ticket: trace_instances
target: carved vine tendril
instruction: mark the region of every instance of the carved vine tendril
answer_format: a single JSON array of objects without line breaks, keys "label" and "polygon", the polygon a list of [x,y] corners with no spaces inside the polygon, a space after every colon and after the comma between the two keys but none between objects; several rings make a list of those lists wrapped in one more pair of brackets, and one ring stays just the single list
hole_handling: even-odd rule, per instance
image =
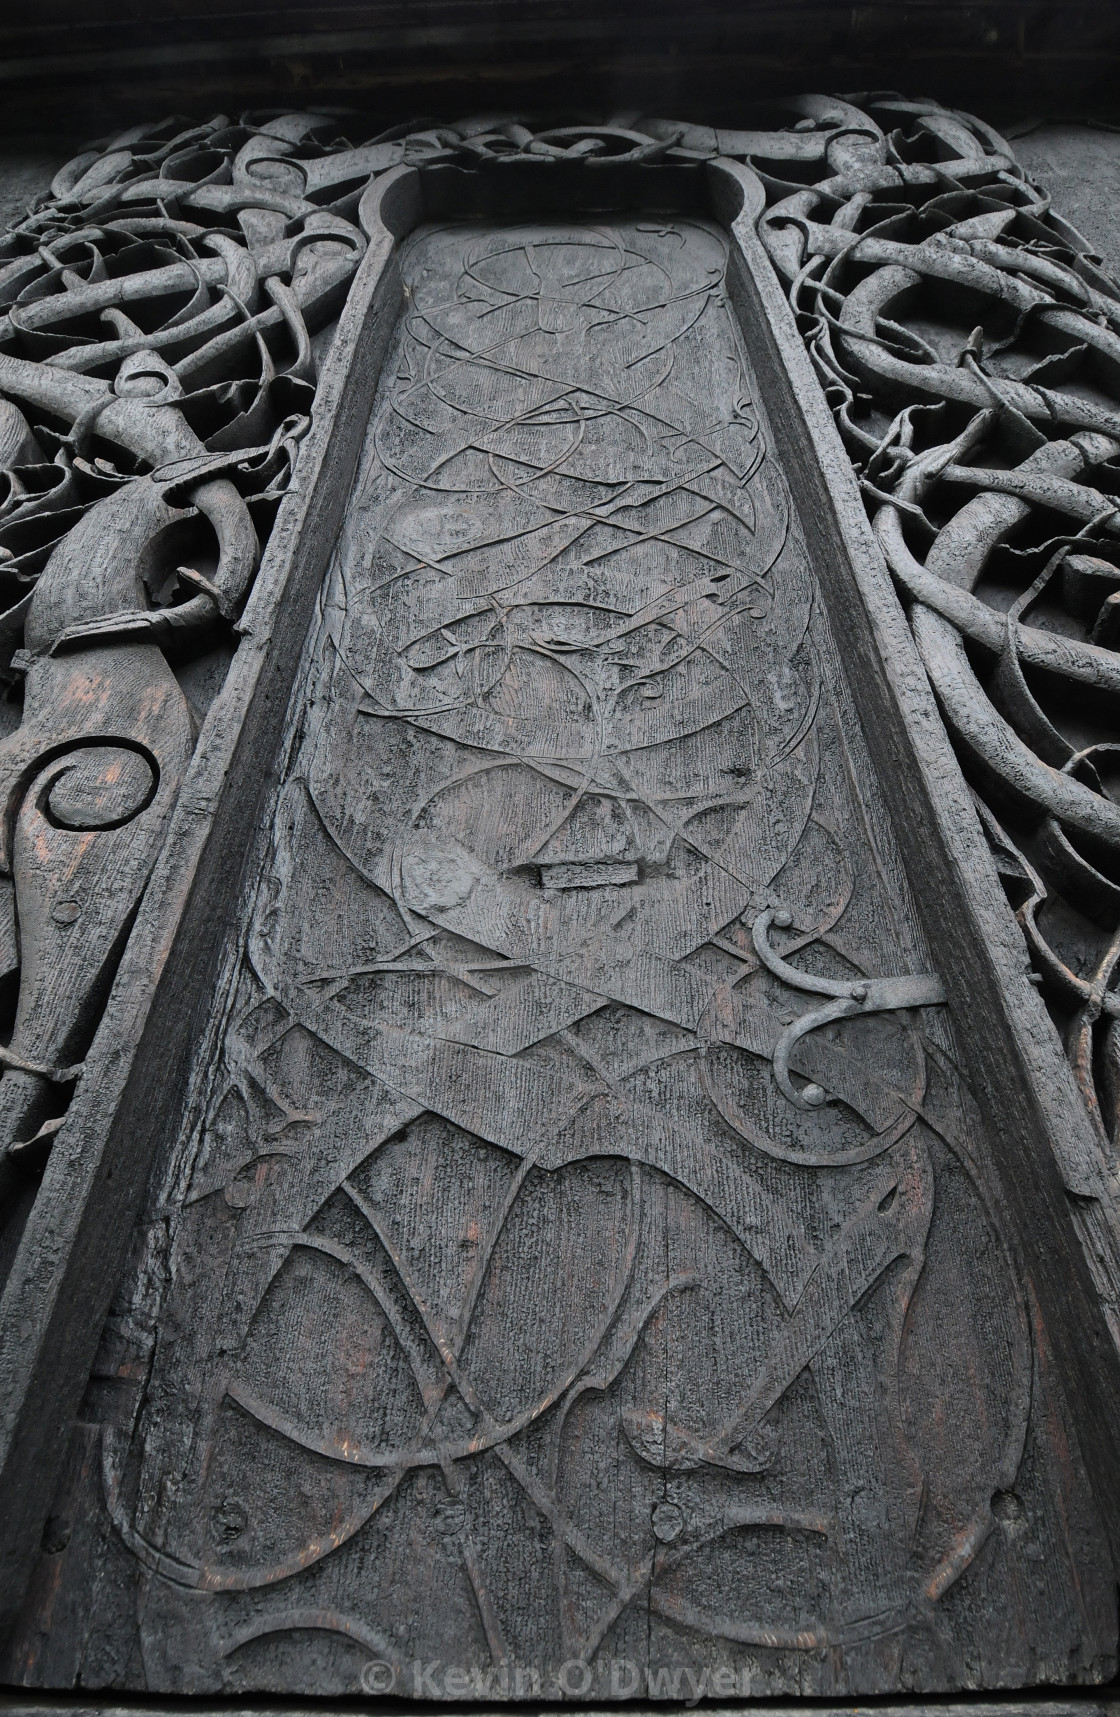
[{"label": "carved vine tendril", "polygon": [[[0,863],[13,877],[0,953],[18,1009],[0,1091],[0,1130],[24,1157],[40,1159],[59,1123],[60,1071],[79,1061],[188,757],[205,697],[184,695],[185,667],[211,657],[242,603],[309,417],[321,347],[364,248],[356,208],[371,178],[401,163],[546,169],[559,163],[696,166],[719,155],[748,162],[766,191],[759,232],[779,272],[843,434],[944,713],[982,797],[998,861],[1027,937],[1036,976],[1064,1031],[1091,1113],[1116,1137],[1120,817],[1109,789],[1116,762],[1109,711],[1120,688],[1120,512],[1114,509],[1120,447],[1120,297],[1097,257],[1026,179],[1003,140],[976,119],[892,97],[804,97],[751,131],[647,120],[533,128],[513,119],[397,129],[356,147],[322,114],[142,126],[68,163],[43,202],[0,243],[0,657],[12,730],[0,745],[5,807]],[[99,933],[73,932],[87,900],[26,895],[19,829],[50,789],[30,790],[49,756],[94,743],[117,773],[141,748],[156,790],[113,834],[128,859],[115,889],[98,888]],[[92,676],[112,683],[98,718],[58,713]],[[118,789],[90,778],[93,800]],[[33,935],[28,912],[55,928]]]},{"label": "carved vine tendril", "polygon": [[[568,1419],[588,1397],[607,1394],[638,1355],[648,1326],[695,1278],[669,1273],[654,1293],[636,1279],[641,1202],[652,1179],[634,1158],[598,1190],[616,1205],[614,1267],[597,1321],[548,1380],[507,1406],[491,1393],[468,1339],[486,1327],[486,1300],[512,1217],[522,1220],[535,1167],[560,1168],[549,1150],[563,1127],[611,1125],[607,1102],[653,1105],[644,1092],[671,1062],[696,1066],[697,1140],[711,1127],[752,1152],[747,1161],[768,1174],[858,1171],[907,1141],[845,1207],[805,1274],[750,1390],[700,1432],[662,1406],[621,1406],[617,1420],[636,1469],[650,1483],[715,1472],[750,1480],[766,1472],[775,1454],[769,1415],[871,1288],[891,1273],[894,1322],[884,1338],[890,1379],[918,1278],[934,1205],[930,1141],[998,1229],[979,1175],[926,1090],[926,1054],[937,1050],[903,1021],[897,1050],[915,1052],[918,1068],[911,1091],[870,1069],[815,1032],[856,1016],[933,1006],[943,1000],[939,980],[872,975],[827,941],[852,892],[841,851],[836,901],[819,902],[779,950],[769,932],[791,929],[790,914],[758,905],[809,827],[839,849],[822,808],[815,822],[816,761],[797,762],[818,714],[819,681],[809,658],[774,693],[771,801],[721,796],[700,802],[689,773],[678,805],[580,751],[592,726],[657,733],[649,705],[672,703],[698,733],[716,724],[707,680],[694,715],[686,707],[687,678],[674,699],[661,699],[672,672],[695,656],[731,712],[751,703],[733,650],[720,654],[734,626],[769,622],[788,518],[773,494],[763,495],[762,443],[749,452],[745,396],[728,426],[742,440],[738,462],[702,447],[700,406],[657,427],[676,458],[669,482],[650,484],[646,471],[608,481],[566,468],[589,420],[651,411],[653,383],[626,370],[625,387],[610,395],[608,374],[553,377],[548,405],[528,416],[522,401],[493,418],[496,441],[454,391],[499,362],[456,338],[413,298],[406,330],[413,367],[399,375],[392,434],[382,425],[380,469],[436,503],[414,503],[413,536],[383,533],[392,579],[469,554],[453,533],[462,524],[449,496],[498,496],[519,501],[531,481],[550,499],[550,562],[562,557],[577,529],[605,528],[703,563],[703,581],[677,582],[660,604],[622,608],[616,638],[598,613],[574,629],[566,611],[592,606],[564,597],[510,595],[524,579],[497,586],[495,537],[477,603],[425,627],[402,626],[389,673],[379,655],[362,680],[360,610],[347,630],[344,601],[332,597],[338,632],[326,625],[323,661],[334,665],[346,730],[367,720],[457,736],[470,762],[440,779],[401,844],[367,872],[345,843],[368,825],[323,787],[309,742],[306,780],[277,809],[275,876],[263,886],[250,952],[228,1035],[209,1062],[208,1138],[217,1165],[183,1172],[183,1206],[220,1192],[231,1210],[244,1209],[213,1351],[222,1355],[221,1375],[208,1375],[208,1403],[192,1432],[201,1448],[223,1416],[329,1468],[340,1499],[328,1530],[293,1531],[282,1546],[228,1554],[249,1516],[238,1502],[221,1502],[204,1548],[144,1523],[149,1489],[136,1483],[140,1460],[149,1457],[113,1426],[105,1434],[105,1491],[114,1523],[137,1558],[171,1584],[224,1597],[283,1587],[354,1541],[422,1468],[442,1472],[464,1569],[495,1664],[505,1659],[499,1628],[462,1506],[457,1466],[482,1453],[499,1460],[556,1543],[566,1647],[587,1659],[636,1598],[680,1627],[752,1644],[806,1650],[849,1636],[791,1618],[788,1629],[737,1614],[726,1621],[679,1601],[662,1576],[704,1547],[746,1526],[837,1539],[837,1522],[825,1511],[744,1502],[629,1559],[582,1527],[558,1476]],[[102,869],[129,856],[116,943],[146,876],[193,739],[184,695],[168,661],[200,650],[237,616],[314,392],[315,339],[329,325],[364,243],[353,220],[369,176],[408,161],[545,173],[564,163],[696,166],[718,155],[749,161],[767,189],[763,227],[866,483],[893,564],[973,607],[974,628],[989,627],[1010,710],[1024,676],[1026,621],[1050,581],[1108,536],[1114,514],[1083,480],[1120,452],[1110,427],[1079,393],[1069,423],[1052,404],[1054,371],[1045,386],[994,369],[988,346],[964,330],[958,362],[942,360],[937,329],[862,309],[877,267],[896,282],[903,264],[859,259],[863,220],[898,231],[931,218],[935,237],[974,216],[969,210],[990,177],[1008,188],[994,244],[1027,207],[1041,221],[1029,191],[998,138],[930,107],[877,103],[866,113],[840,100],[804,98],[771,131],[716,131],[650,120],[534,131],[514,121],[412,131],[354,148],[308,116],[175,133],[172,126],[79,159],[57,181],[54,199],[17,233],[7,334],[0,335],[0,384],[15,401],[10,438],[21,460],[14,474],[57,469],[80,499],[26,571],[21,653],[12,660],[27,676],[23,723],[5,746],[28,759],[14,803],[14,874],[21,928],[42,895],[58,941],[87,950],[76,934],[87,900],[74,887],[65,900],[49,895],[23,853],[42,842],[37,822],[19,846],[19,830],[34,816],[59,839],[116,840]],[[640,809],[667,832],[640,849],[643,863],[679,835],[699,862],[685,876],[673,905],[674,937],[692,913],[699,928],[684,952],[699,946],[732,962],[731,974],[708,984],[690,976],[673,940],[668,954],[636,964],[615,956],[627,932],[610,925],[610,955],[591,973],[585,944],[539,968],[540,1005],[498,982],[535,971],[533,947],[519,946],[529,914],[485,917],[492,877],[449,837],[432,808],[448,789],[463,789],[517,760],[563,814],[533,827],[534,842],[509,870],[534,870],[541,894],[638,882],[638,861],[606,847],[589,862],[549,843],[582,802]],[[243,1350],[247,1331],[293,1253],[327,1261],[371,1299],[403,1355],[422,1413],[393,1437],[360,1431],[360,1416],[334,1435],[309,1410],[250,1380]],[[456,1319],[442,1312],[364,1187],[362,1164],[422,1117],[451,1115],[465,1137],[487,1140],[521,1162],[484,1230]],[[267,956],[288,854],[287,818],[305,817],[315,837],[385,899],[385,936],[360,968],[303,970],[280,935]],[[1000,612],[930,563],[976,489],[988,504],[1040,508],[1076,490],[1073,528],[1049,531],[1026,564],[1027,600]],[[560,703],[567,725],[527,761],[497,743],[502,710],[491,702],[515,652],[533,669],[577,685],[596,722]],[[1028,259],[1009,310],[1000,295],[992,338],[1034,336],[1051,307],[1079,303],[1078,343],[1088,352],[1112,300],[1082,254],[1085,299],[1024,297],[1056,267],[1056,243],[1019,246]],[[278,1066],[287,1044],[366,1075],[375,1095],[360,1130],[332,1132]],[[937,1544],[924,1559],[922,1592],[905,1588],[890,1611],[869,1607],[866,1629],[892,1627],[957,1581],[995,1528],[987,1478],[951,1549]],[[1012,1374],[992,1470],[1000,1493],[1017,1477],[1027,1434],[1032,1382],[1029,1322],[1016,1300],[1008,1344]],[[64,746],[33,725],[56,676],[101,675],[114,725],[67,734]],[[626,1024],[643,1015],[660,1031],[613,1083],[574,1029],[610,1000]],[[827,1093],[790,1055],[813,1048],[835,1089],[848,1092],[861,1139],[819,1156],[786,1143],[788,1126],[827,1123]],[[385,1026],[362,985],[388,973],[432,990],[456,987],[456,1017]],[[760,967],[787,986],[797,1003],[807,993],[830,1003],[783,1016],[764,1035],[735,988]],[[773,1143],[750,1118],[752,1092],[768,1116],[769,1083],[744,1086],[747,1096],[733,1105],[726,1072],[732,1053],[769,1063],[783,1110],[781,1139]],[[1087,765],[1099,766],[1098,749],[1052,770],[1065,793],[1110,831],[1114,812]],[[263,1609],[227,1638],[228,1654],[262,1631],[347,1627],[322,1608]],[[46,1052],[27,1032],[8,1053],[15,1075],[42,1085],[76,1070],[57,1063],[72,1039],[60,1030]],[[416,411],[433,402],[470,420],[446,429],[447,446],[436,460],[426,439],[416,470],[404,464]],[[950,307],[981,290],[956,278],[964,250],[890,236],[900,254],[947,258]],[[290,1197],[271,1160],[287,1158],[303,1172],[288,1129],[321,1126],[307,1174]],[[767,645],[774,660],[782,644],[791,663],[809,627],[810,604],[782,593],[792,615]],[[559,1551],[595,1575],[605,1591],[581,1622]],[[1049,934],[1040,869],[1025,922],[1041,947]],[[536,454],[525,438],[542,427],[571,434],[559,457]],[[778,1225],[777,1199],[751,1244],[779,1272],[765,1231]],[[593,297],[577,305],[589,327],[621,312]],[[488,289],[495,301],[518,303],[527,295],[496,272]],[[486,301],[464,265],[462,302],[472,318]],[[718,809],[731,829],[706,848],[705,818]],[[666,1130],[650,1126],[650,1167],[667,1174],[676,1166],[655,1156]],[[1059,470],[1034,456],[1054,446],[1075,448]],[[247,1139],[245,1157],[221,1163],[221,1140]],[[675,300],[661,288],[642,304],[651,320]],[[76,559],[102,555],[108,570],[92,582]],[[678,492],[688,504],[669,523],[656,511]],[[540,1434],[543,1457],[536,1467],[526,1454],[527,1431]],[[873,365],[892,365],[881,410]],[[1112,663],[1104,644],[1081,644],[1092,662]],[[719,290],[719,269],[695,293],[698,304]],[[927,393],[895,396],[921,371]],[[566,297],[534,288],[550,315]],[[452,460],[479,457],[466,475],[444,469]],[[775,851],[757,854],[761,826],[774,835]],[[1062,839],[1072,843],[1061,805],[1051,813]],[[603,1154],[590,1130],[578,1160]],[[902,211],[882,213],[874,197],[895,197]],[[901,1464],[917,1469],[898,1425]],[[332,768],[339,794],[356,772]],[[386,1650],[380,1633],[366,1629],[367,1649]],[[153,684],[167,713],[150,720]],[[611,758],[638,748],[615,735]],[[660,348],[645,355],[659,387]],[[724,515],[722,535],[707,532],[708,515]],[[1015,1281],[1014,1259],[1000,1253],[1005,1279]],[[487,1062],[476,1088],[464,1071]],[[705,525],[694,545],[676,533]],[[817,943],[807,967],[789,963]]]}]

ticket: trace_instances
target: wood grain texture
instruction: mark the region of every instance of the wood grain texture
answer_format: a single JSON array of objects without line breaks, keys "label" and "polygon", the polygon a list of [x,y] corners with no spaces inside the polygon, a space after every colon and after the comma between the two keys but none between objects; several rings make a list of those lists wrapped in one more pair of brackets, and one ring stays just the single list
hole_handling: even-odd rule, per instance
[{"label": "wood grain texture", "polygon": [[235,628],[308,420],[318,370],[312,338],[329,331],[366,244],[360,226],[309,202],[277,209],[272,184],[254,176],[261,160],[272,170],[293,139],[240,125],[144,126],[66,164],[0,241],[0,939],[4,986],[0,1092],[0,1277],[14,1255],[31,1192],[55,1141],[205,715],[236,646]]},{"label": "wood grain texture", "polygon": [[[1114,1383],[1099,1357],[1115,1340],[1119,1224],[1110,1103],[1109,909],[1103,897],[1109,839],[1084,834],[1084,819],[1112,814],[1107,774],[1114,653],[1094,628],[1093,579],[1086,576],[1085,537],[1093,537],[1094,576],[1107,582],[1109,505],[1092,500],[1108,469],[1117,419],[1111,374],[1099,348],[1111,339],[1117,288],[1090,245],[1025,177],[1006,144],[979,121],[960,114],[938,134],[936,166],[915,158],[918,135],[949,117],[918,101],[876,110],[904,122],[890,135],[870,130],[829,147],[833,175],[804,191],[760,161],[754,170],[728,164],[751,211],[735,227],[747,260],[747,311],[782,349],[767,379],[837,626],[866,612],[877,636],[870,651],[860,618],[848,637],[867,731],[911,865],[924,866],[923,908],[945,937],[950,988],[982,1018],[993,1003],[1005,1026],[969,1033],[969,1057],[979,1088],[993,1093],[1007,1204],[1034,1253],[1037,1288],[1053,1319],[1095,1334],[1058,1344],[1072,1398],[1079,1400],[1100,1505],[1115,1519]],[[994,863],[983,855],[926,689],[926,667],[975,789]],[[1084,1125],[1029,985],[1040,990],[1061,1033],[1091,1125]],[[805,270],[784,247],[822,194],[829,201],[832,239],[805,234]],[[992,324],[1005,289],[1030,295],[1032,309],[997,336]],[[964,436],[958,464],[925,446],[948,413]],[[888,562],[926,658],[924,667],[899,625],[900,611],[883,584]],[[884,340],[844,370],[872,301]],[[1062,1184],[1083,1259],[1049,1226]],[[1032,356],[1038,327],[1058,335],[1066,367]],[[1096,299],[1105,307],[1083,347],[1062,347]],[[1023,937],[1012,935],[993,898],[1001,884],[1015,906]],[[783,314],[758,238],[787,289],[797,318]],[[883,315],[885,284],[900,288],[902,270],[915,292],[891,303],[900,321]],[[813,371],[825,381],[845,451],[810,380]],[[887,245],[851,292],[865,243]],[[895,709],[913,731],[914,751],[901,744]],[[930,472],[926,514],[910,502]],[[1032,274],[1036,228],[1048,261]],[[915,791],[914,757],[934,792]],[[973,444],[988,449],[989,466],[970,463]],[[839,559],[830,545],[834,528],[849,546]],[[844,467],[861,473],[862,505]],[[885,410],[883,455],[873,424]],[[950,349],[962,359],[952,371],[940,360]],[[815,457],[801,456],[808,429]]]},{"label": "wood grain texture", "polygon": [[[718,131],[663,122],[547,130],[481,120],[358,147],[277,142],[275,162],[315,196],[358,198],[370,242],[320,391],[316,420],[243,621],[245,641],[193,761],[99,1037],[0,1305],[8,1603],[40,1557],[4,1673],[37,1686],[405,1694],[429,1699],[679,1697],[1008,1685],[1106,1675],[1115,1648],[1103,1532],[1116,1526],[1115,1187],[1039,998],[841,447],[753,219],[882,129],[868,115],[805,97],[785,130]],[[429,232],[408,251],[410,297],[318,626],[297,673],[306,623],[336,536],[400,287],[390,239],[415,221],[419,191],[432,214],[535,219],[510,250],[508,228]],[[153,1154],[159,1164],[63,1475],[61,1455]],[[721,151],[749,162],[709,170],[720,218],[735,225],[731,268],[715,230],[676,215],[704,207],[704,163]],[[915,186],[961,165],[910,165]],[[495,357],[495,327],[524,362]]]},{"label": "wood grain texture", "polygon": [[161,1125],[178,1113],[239,886],[241,863],[270,780],[278,729],[362,441],[373,383],[400,303],[400,281],[393,263],[393,213],[407,214],[409,171],[385,173],[363,210],[371,238],[317,389],[317,413],[303,447],[302,480],[285,497],[241,624],[242,642],[222,694],[203,728],[110,998],[90,1063],[69,1113],[79,1146],[68,1141],[50,1157],[0,1301],[0,1472],[5,1530],[0,1546],[0,1625],[6,1631],[23,1595],[138,1207],[142,1202]]},{"label": "wood grain texture", "polygon": [[261,869],[249,892],[196,1074],[197,1114],[170,1155],[105,1338],[83,1417],[102,1431],[75,1460],[7,1671],[25,1682],[207,1693],[388,1691],[436,1698],[653,1696],[873,1692],[1091,1679],[1110,1674],[1115,1648],[1109,1560],[1048,1355],[1049,1341],[995,1188],[990,1146],[870,762],[726,285],[726,240],[706,223],[667,219],[421,229],[400,258],[407,299],[302,673]]},{"label": "wood grain texture", "polygon": [[911,874],[922,878],[915,897],[929,936],[942,951],[945,984],[961,1016],[975,1022],[961,1045],[994,1134],[1004,1205],[1019,1234],[1034,1287],[1054,1330],[1052,1351],[1071,1399],[1079,1403],[1079,1440],[1089,1456],[1096,1502],[1107,1522],[1119,1520],[1115,1348],[1112,1330],[1117,1277],[1116,1187],[1068,1063],[1026,963],[1022,932],[1009,911],[988,841],[955,758],[826,400],[813,385],[812,365],[754,228],[765,195],[756,175],[736,162],[711,169],[725,187],[716,191],[717,206],[731,225],[742,266],[731,271],[731,289],[744,325],[758,331],[753,352],[835,630],[858,693],[861,721]]}]

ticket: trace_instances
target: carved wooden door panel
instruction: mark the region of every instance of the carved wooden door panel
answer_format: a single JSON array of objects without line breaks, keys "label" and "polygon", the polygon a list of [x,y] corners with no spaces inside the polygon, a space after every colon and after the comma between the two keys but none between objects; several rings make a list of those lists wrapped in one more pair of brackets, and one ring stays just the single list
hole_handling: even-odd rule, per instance
[{"label": "carved wooden door panel", "polygon": [[198,1062],[187,1120],[165,1159],[95,1371],[68,1493],[69,1545],[36,1588],[11,1660],[27,1682],[185,1691],[388,1692],[425,1697],[696,1697],[1007,1685],[1108,1675],[1116,1646],[1110,1566],[1042,1320],[994,1184],[990,1138],[961,1067],[959,1031],[917,916],[744,341],[726,295],[727,237],[704,219],[422,226],[403,246],[406,305],[384,368],[353,492],[298,680],[278,788]]}]

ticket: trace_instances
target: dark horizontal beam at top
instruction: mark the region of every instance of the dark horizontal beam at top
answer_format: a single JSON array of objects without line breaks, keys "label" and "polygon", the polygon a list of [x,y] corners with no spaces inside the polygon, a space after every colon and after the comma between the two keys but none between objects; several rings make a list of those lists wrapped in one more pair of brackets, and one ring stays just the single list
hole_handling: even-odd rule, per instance
[{"label": "dark horizontal beam at top", "polygon": [[783,0],[383,0],[280,5],[248,0],[40,0],[37,6],[12,7],[0,26],[0,130],[10,136],[33,131],[104,132],[171,108],[191,115],[245,107],[327,102],[366,110],[383,125],[420,113],[444,116],[496,107],[638,109],[717,123],[741,123],[744,108],[764,98],[799,89],[895,88],[985,110],[994,119],[1055,111],[1120,116],[1120,0],[983,0],[978,4],[945,4],[943,0]]},{"label": "dark horizontal beam at top", "polygon": [[94,0],[83,6],[67,0],[55,2],[0,26],[0,64],[7,79],[21,66],[59,71],[94,52],[112,56],[123,68],[172,47],[201,61],[227,54],[248,58],[353,52],[514,56],[527,46],[566,49],[607,44],[639,51],[653,47],[695,54],[732,48],[747,53],[765,41],[779,40],[801,55],[825,57],[837,48],[855,54],[886,45],[904,51],[924,48],[949,55],[987,51],[988,56],[1029,58],[1055,51],[1088,57],[1102,49],[1120,52],[1120,11],[1115,0],[1041,4],[1036,0],[986,0],[980,5],[945,5],[942,0],[874,0],[857,6],[832,0],[745,1],[742,5],[661,3],[639,8],[618,0],[597,6],[583,0],[358,0],[353,4],[278,6],[251,3],[232,8],[215,0],[163,0],[149,7]]}]

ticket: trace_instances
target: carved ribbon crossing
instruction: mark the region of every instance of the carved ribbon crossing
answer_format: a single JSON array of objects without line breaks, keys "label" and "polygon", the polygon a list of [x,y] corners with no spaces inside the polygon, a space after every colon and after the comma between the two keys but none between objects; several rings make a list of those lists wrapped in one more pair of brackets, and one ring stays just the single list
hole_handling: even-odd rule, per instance
[{"label": "carved ribbon crossing", "polygon": [[875,530],[909,612],[914,637],[970,779],[1007,890],[1023,928],[1035,977],[1063,1033],[1091,1115],[1114,1154],[1120,1134],[1120,1007],[1114,987],[1120,962],[1120,818],[1115,731],[1120,690],[1120,289],[1086,241],[1051,209],[1049,197],[1028,181],[1005,142],[980,121],[927,104],[878,97],[861,112],[836,104],[848,130],[831,144],[815,184],[757,162],[768,203],[758,229],[789,297],[858,473]]},{"label": "carved ribbon crossing", "polygon": [[[129,1315],[105,1337],[132,1343],[104,1434],[105,1497],[118,1534],[143,1570],[145,1673],[178,1688],[179,1663],[230,1688],[254,1640],[309,1629],[354,1640],[396,1669],[410,1616],[436,1628],[435,1581],[496,1668],[536,1651],[589,1661],[638,1624],[768,1654],[885,1651],[893,1636],[949,1637],[938,1603],[993,1539],[992,1614],[1003,1617],[1001,1519],[1051,1519],[1027,1438],[1046,1439],[1016,1263],[984,1187],[982,1125],[957,1069],[939,978],[869,973],[929,969],[908,906],[865,852],[892,849],[822,648],[832,650],[723,296],[724,250],[710,227],[655,221],[416,239],[407,310],[307,667],[312,682],[276,809],[271,846],[198,1078],[199,1129],[179,1139],[163,1193],[175,1262],[164,1270],[162,1213]],[[862,217],[952,224],[976,174],[1028,191],[994,137],[936,109],[853,105],[810,96],[767,131],[717,131],[653,120],[535,131],[514,121],[408,131],[353,148],[315,117],[145,135],[76,164],[18,239],[32,274],[8,336],[68,339],[12,372],[21,484],[31,436],[59,470],[105,481],[34,568],[23,642],[27,768],[16,817],[35,856],[60,828],[129,877],[124,926],[150,859],[193,739],[189,720],[128,727],[129,697],[184,698],[169,661],[182,636],[233,618],[255,562],[245,520],[268,523],[314,383],[314,326],[327,323],[363,243],[352,219],[370,176],[406,161],[512,173],[747,160],[770,198],[762,230],[825,365],[849,300],[852,347],[825,379],[885,523],[939,531],[930,493],[969,484],[1029,512],[1040,480],[1086,492],[1079,469],[999,471],[1000,436],[1024,436],[1039,384],[997,399],[981,341],[946,366],[863,307]],[[96,669],[109,719],[46,750],[31,693]],[[862,353],[953,385],[878,422],[873,383],[852,380]],[[46,911],[100,974],[110,966],[68,912],[86,898],[52,856]],[[43,370],[94,378],[61,436],[27,378]],[[133,583],[89,609],[80,553],[112,557],[123,540]],[[15,1037],[15,1075],[49,1084],[63,1047]],[[513,1565],[508,1546],[502,1513],[538,1524],[549,1555]],[[21,929],[45,886],[18,844],[12,861]],[[1049,281],[1050,251],[1027,239],[1025,273]],[[527,1610],[517,1569],[552,1562]],[[1014,642],[1031,630],[968,595]],[[1075,1617],[1062,1662],[1095,1649]],[[1017,338],[1051,324],[1026,307],[1011,318]],[[1098,424],[1077,457],[1111,459]],[[1108,537],[1103,504],[1081,522]]]},{"label": "carved ribbon crossing", "polygon": [[[198,1129],[182,1132],[159,1204],[173,1215],[175,1264],[163,1294],[123,1320],[147,1339],[143,1396],[105,1429],[104,1496],[119,1537],[153,1581],[145,1641],[180,1657],[187,1603],[215,1629],[203,1650],[233,1686],[248,1629],[288,1633],[329,1585],[361,1625],[394,1639],[407,1610],[427,1662],[444,1630],[502,1663],[593,1658],[654,1618],[694,1640],[790,1651],[852,1650],[911,1627],[966,1573],[996,1528],[992,1495],[1017,1486],[1032,1412],[1032,1348],[1016,1267],[985,1189],[977,1116],[958,1076],[938,978],[868,974],[928,968],[908,910],[867,857],[869,833],[894,852],[858,758],[811,572],[724,292],[726,248],[709,225],[661,220],[423,229],[401,251],[406,298],[309,656],[270,840],[197,1077]],[[968,1358],[931,1335],[965,1255],[979,1260],[968,1304]],[[917,1403],[935,1374],[962,1404],[949,1451]],[[502,1547],[506,1510],[535,1581],[526,1605]],[[430,1545],[454,1568],[446,1624],[431,1599]],[[369,1560],[394,1570],[377,1600],[358,1587]],[[323,1308],[306,1352],[296,1332],[304,1304]],[[703,1331],[732,1324],[743,1333],[714,1354]],[[935,1351],[904,1388],[916,1338]],[[750,1571],[774,1568],[772,1599]],[[798,1016],[806,992],[830,1005]]]}]

